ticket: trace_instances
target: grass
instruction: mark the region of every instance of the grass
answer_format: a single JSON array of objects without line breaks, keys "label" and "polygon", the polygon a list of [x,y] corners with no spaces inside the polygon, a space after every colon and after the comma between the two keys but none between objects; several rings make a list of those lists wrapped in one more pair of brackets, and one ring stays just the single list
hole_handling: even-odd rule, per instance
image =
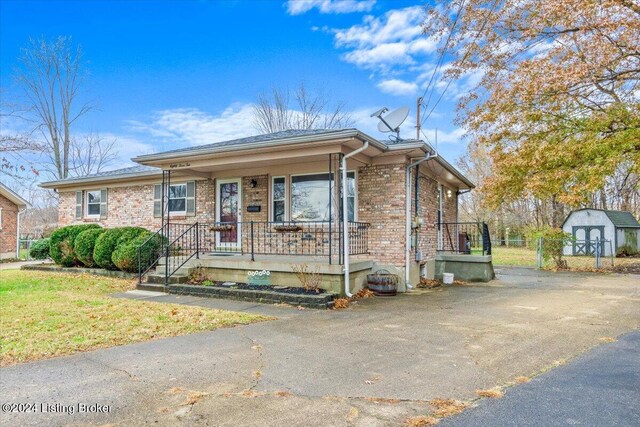
[{"label": "grass", "polygon": [[95,349],[209,330],[271,319],[264,316],[172,304],[165,304],[109,297],[111,293],[122,292],[132,288],[133,284],[128,280],[85,275],[12,270],[2,270],[0,274],[0,367],[8,365]]},{"label": "grass", "polygon": [[[522,266],[537,267],[537,256],[536,251],[528,248],[515,247],[492,246],[492,259],[494,265],[509,266]],[[583,270],[591,270],[595,269],[595,261],[593,256],[567,256],[562,258],[566,260],[570,269]],[[614,258],[614,265],[617,267],[640,263],[640,258]],[[602,270],[612,270],[611,257],[602,257],[600,261]],[[544,268],[551,269],[554,267],[552,259],[544,262]]]}]

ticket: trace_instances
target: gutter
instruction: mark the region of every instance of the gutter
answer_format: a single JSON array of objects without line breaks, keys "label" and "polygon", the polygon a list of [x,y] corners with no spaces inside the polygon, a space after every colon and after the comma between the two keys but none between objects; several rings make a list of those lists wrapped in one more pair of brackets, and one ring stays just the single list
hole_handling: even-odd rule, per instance
[{"label": "gutter", "polygon": [[352,294],[350,291],[349,277],[350,273],[350,261],[349,254],[350,240],[348,231],[348,213],[347,180],[347,159],[365,150],[369,147],[369,141],[364,141],[363,146],[347,154],[342,157],[342,207],[343,244],[344,262],[344,279],[345,295],[350,298]]},{"label": "gutter", "polygon": [[21,226],[20,218],[21,214],[25,213],[27,209],[28,208],[24,208],[26,209],[18,210],[17,214],[16,225],[16,258],[19,258],[20,240],[20,224]]},{"label": "gutter", "polygon": [[407,165],[405,171],[405,182],[406,186],[405,195],[406,195],[405,202],[405,282],[406,289],[412,289],[410,282],[410,262],[411,240],[411,187],[410,172],[411,168],[416,167],[420,164],[431,159],[438,157],[437,153],[435,154],[428,152],[423,158]]},{"label": "gutter", "polygon": [[61,188],[67,186],[72,186],[79,184],[94,183],[92,182],[101,183],[107,181],[112,181],[125,180],[129,178],[140,178],[153,177],[161,174],[163,170],[159,169],[157,171],[153,171],[115,175],[109,175],[96,177],[82,178],[78,178],[63,180],[46,182],[39,184],[39,187],[44,188]]}]

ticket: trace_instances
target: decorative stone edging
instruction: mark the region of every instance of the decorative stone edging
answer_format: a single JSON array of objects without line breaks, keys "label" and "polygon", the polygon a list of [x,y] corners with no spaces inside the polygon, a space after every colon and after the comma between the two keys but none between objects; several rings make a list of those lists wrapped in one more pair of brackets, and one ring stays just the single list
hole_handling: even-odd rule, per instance
[{"label": "decorative stone edging", "polygon": [[274,291],[253,290],[226,288],[211,286],[180,284],[173,284],[166,287],[166,292],[173,294],[198,296],[240,300],[271,304],[278,303],[284,303],[296,306],[300,306],[308,308],[323,309],[331,308],[337,295],[333,293],[325,293],[317,295],[293,294]]},{"label": "decorative stone edging", "polygon": [[21,266],[21,270],[30,270],[39,271],[56,272],[80,274],[89,274],[108,277],[112,277],[126,279],[137,279],[138,275],[133,273],[95,268],[69,267],[63,267],[53,264],[33,264]]}]

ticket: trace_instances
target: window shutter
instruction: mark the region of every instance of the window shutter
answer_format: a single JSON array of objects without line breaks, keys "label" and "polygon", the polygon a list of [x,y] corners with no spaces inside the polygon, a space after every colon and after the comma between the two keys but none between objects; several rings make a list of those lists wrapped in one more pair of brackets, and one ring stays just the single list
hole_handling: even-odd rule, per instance
[{"label": "window shutter", "polygon": [[158,218],[162,216],[162,184],[155,184],[154,186],[154,190],[153,213],[154,217]]},{"label": "window shutter", "polygon": [[108,207],[107,200],[107,189],[105,188],[100,190],[100,218],[102,219],[106,219],[107,217],[107,211]]},{"label": "window shutter", "polygon": [[195,181],[188,181],[186,184],[186,216],[195,216],[196,212],[195,207]]},{"label": "window shutter", "polygon": [[83,216],[83,191],[76,191],[76,219],[81,219]]}]

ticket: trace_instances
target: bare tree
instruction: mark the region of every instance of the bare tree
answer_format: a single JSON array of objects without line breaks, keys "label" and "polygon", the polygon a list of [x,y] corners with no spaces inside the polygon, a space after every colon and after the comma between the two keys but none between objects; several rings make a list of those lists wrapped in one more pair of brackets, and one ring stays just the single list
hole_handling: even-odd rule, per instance
[{"label": "bare tree", "polygon": [[292,101],[289,89],[274,88],[270,96],[262,93],[259,97],[257,103],[254,107],[254,126],[259,132],[269,133],[292,129],[335,129],[353,126],[354,123],[349,113],[345,111],[345,103],[341,101],[334,104],[324,93],[310,93],[304,85],[300,84],[294,92]]},{"label": "bare tree", "polygon": [[107,140],[96,134],[89,134],[80,139],[73,138],[71,144],[71,171],[75,175],[80,176],[92,174],[101,172],[114,161],[118,158],[114,150],[116,139]]},{"label": "bare tree", "polygon": [[42,136],[46,154],[50,160],[47,166],[48,171],[58,179],[67,178],[71,170],[72,148],[72,127],[77,120],[91,109],[90,104],[78,104],[78,92],[83,79],[82,51],[79,46],[74,47],[70,37],[58,37],[54,42],[41,39],[31,39],[27,47],[22,50],[21,65],[16,71],[17,80],[22,87],[28,101],[30,119]]}]

